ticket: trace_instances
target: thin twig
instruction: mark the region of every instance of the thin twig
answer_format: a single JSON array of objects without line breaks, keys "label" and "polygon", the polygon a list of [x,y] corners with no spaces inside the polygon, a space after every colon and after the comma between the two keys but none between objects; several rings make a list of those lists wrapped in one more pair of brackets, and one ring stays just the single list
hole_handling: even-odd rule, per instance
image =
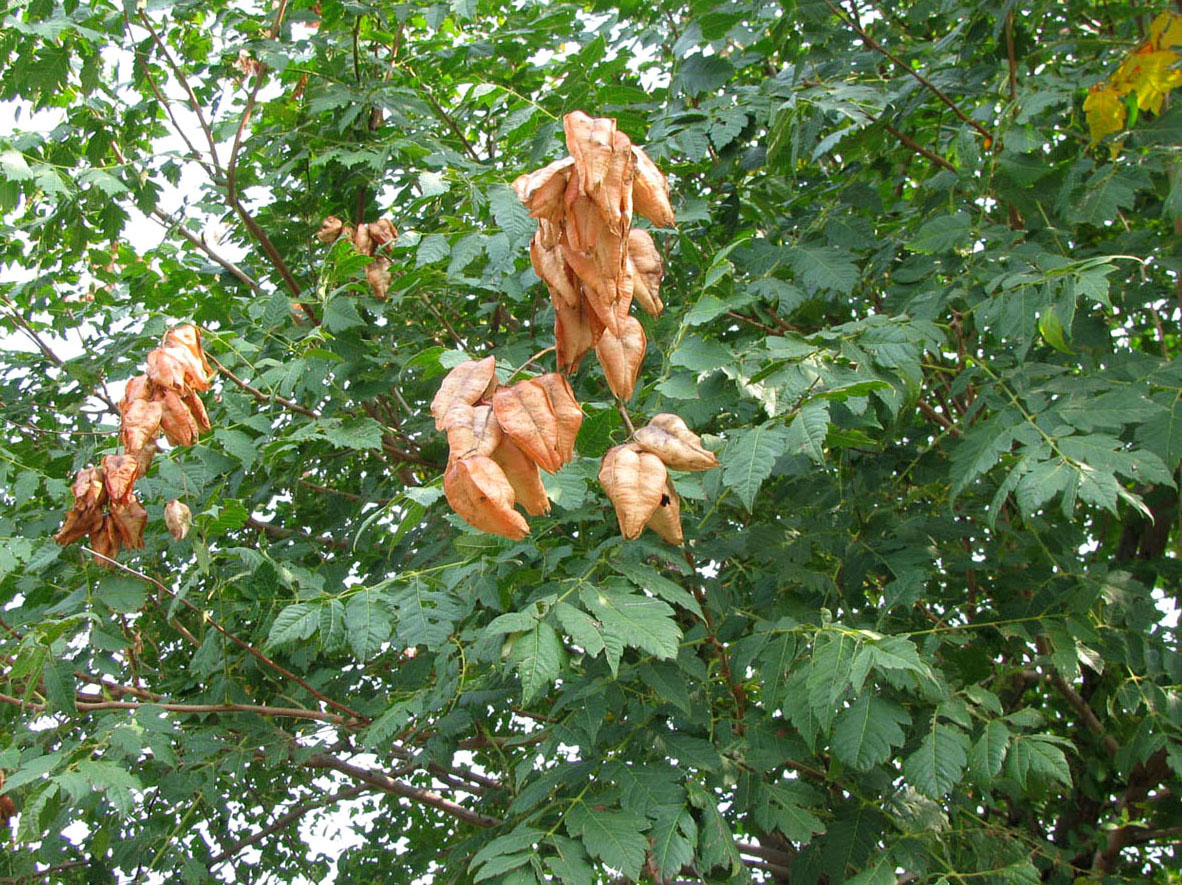
[{"label": "thin twig", "polygon": [[445,798],[432,791],[416,787],[395,779],[384,773],[363,768],[325,754],[316,754],[304,763],[309,768],[335,770],[351,778],[393,795],[400,796],[446,813],[462,821],[481,828],[490,828],[498,826],[502,823],[500,819],[474,811]]},{"label": "thin twig", "polygon": [[207,354],[207,358],[220,372],[224,374],[241,389],[247,392],[258,401],[264,403],[281,405],[289,410],[317,420],[321,417],[318,413],[298,403],[278,395],[268,394],[253,386],[239,378],[215,358]]},{"label": "thin twig", "polygon": [[167,229],[174,230],[204,253],[209,258],[228,272],[249,287],[257,294],[266,294],[261,285],[235,264],[229,261],[215,251],[207,244],[204,235],[199,236],[188,230],[180,220],[175,221],[155,207],[150,214],[164,225]]},{"label": "thin twig", "polygon": [[[339,715],[300,708],[263,705],[229,704],[191,704],[173,703],[153,700],[149,701],[75,701],[77,710],[84,712],[99,712],[113,710],[137,710],[145,706],[158,707],[170,712],[188,715],[227,713],[252,713],[263,716],[314,720],[339,725],[357,725],[356,720],[347,720]],[[0,702],[43,713],[47,708],[45,704],[22,700],[5,694],[0,694]]]},{"label": "thin twig", "polygon": [[224,628],[207,612],[201,609],[183,597],[179,597],[169,588],[157,579],[131,568],[120,562],[84,546],[82,549],[118,569],[150,584],[201,616],[204,621],[262,663],[289,679],[293,680],[317,699],[358,722],[367,723],[369,719],[345,705],[330,698],[312,686],[303,679],[280,665],[249,644]]},{"label": "thin twig", "polygon": [[903,71],[913,77],[953,111],[960,120],[974,128],[992,144],[995,138],[990,131],[967,115],[951,98],[906,62],[896,56],[866,32],[858,22],[850,17],[846,11],[831,0],[824,0],[830,9],[853,30],[867,47],[882,54]]},{"label": "thin twig", "polygon": [[348,542],[325,535],[316,536],[306,532],[286,528],[258,520],[253,517],[248,517],[245,523],[246,526],[261,532],[276,540],[286,540],[294,538],[332,547],[336,549],[346,550],[350,546]]}]

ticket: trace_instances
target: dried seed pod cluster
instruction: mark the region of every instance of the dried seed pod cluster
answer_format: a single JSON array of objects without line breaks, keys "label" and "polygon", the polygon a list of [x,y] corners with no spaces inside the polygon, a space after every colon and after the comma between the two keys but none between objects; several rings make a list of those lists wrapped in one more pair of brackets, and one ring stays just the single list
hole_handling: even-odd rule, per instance
[{"label": "dried seed pod cluster", "polygon": [[702,445],[700,438],[690,430],[679,416],[669,413],[655,415],[649,424],[636,430],[632,442],[614,447],[605,454],[599,474],[600,481],[614,505],[621,532],[626,539],[638,538],[645,527],[651,528],[666,542],[677,545],[683,544],[679,498],[668,475],[668,468],[686,471],[701,471],[720,466],[716,456]]},{"label": "dried seed pod cluster", "polygon": [[648,156],[617,128],[615,119],[595,118],[576,110],[563,119],[570,156],[519,178],[513,184],[519,198],[540,225],[531,243],[531,260],[536,273],[547,285],[555,312],[555,335],[559,369],[573,374],[585,354],[594,347],[612,392],[622,400],[631,399],[647,345],[643,327],[629,312],[634,298],[653,317],[661,312],[660,286],[664,273],[661,257],[648,231],[631,227],[634,210],[662,228],[675,226],[667,181]]},{"label": "dried seed pod cluster", "polygon": [[529,515],[547,514],[551,508],[540,478],[540,469],[553,473],[573,458],[574,442],[582,421],[582,412],[565,377],[554,372],[499,388],[495,372],[495,357],[461,363],[448,373],[430,406],[438,429],[447,432],[450,453],[443,488],[454,511],[475,528],[520,541],[529,531],[528,523],[514,507],[519,503]]},{"label": "dried seed pod cluster", "polygon": [[[54,537],[63,546],[88,535],[100,565],[110,565],[103,557],[113,559],[122,547],[141,548],[148,514],[133,492],[135,482],[147,472],[157,450],[156,440],[162,432],[171,445],[187,446],[195,442],[199,434],[210,429],[209,418],[198,393],[209,390],[213,372],[204,355],[199,329],[191,325],[182,325],[166,332],[161,346],[148,353],[146,372],[129,380],[120,406],[122,454],[103,456],[100,466],[80,469],[73,484],[74,504],[66,516],[65,524]],[[185,505],[172,501],[169,506],[178,505],[187,512]]]},{"label": "dried seed pod cluster", "polygon": [[351,241],[357,252],[374,257],[366,269],[367,280],[375,296],[381,300],[386,300],[391,280],[389,259],[381,255],[375,255],[376,250],[392,242],[398,237],[398,233],[391,221],[383,219],[373,222],[360,224],[355,228],[346,224],[337,216],[328,216],[323,220],[322,225],[316,236],[321,243],[330,245],[343,236]]},{"label": "dried seed pod cluster", "polygon": [[[674,225],[667,181],[646,154],[617,129],[615,119],[592,118],[577,110],[563,118],[570,156],[515,180],[514,191],[540,225],[531,242],[531,262],[549,291],[554,309],[557,360],[560,371],[572,374],[587,351],[595,349],[612,392],[622,402],[632,397],[647,344],[643,326],[629,311],[634,298],[653,317],[664,309],[659,293],[665,267],[649,233],[631,226],[634,209],[662,228]],[[444,380],[431,406],[438,430],[446,430],[451,453],[443,487],[453,509],[473,527],[519,540],[530,531],[514,505],[519,502],[531,516],[550,510],[538,469],[554,472],[571,459],[582,414],[564,374],[553,373],[498,389],[493,357],[457,365]],[[718,467],[718,460],[676,414],[662,413],[633,433],[632,441],[612,448],[605,455],[598,476],[614,505],[622,535],[635,540],[648,526],[669,544],[683,544],[679,499],[667,470],[700,471]]]}]

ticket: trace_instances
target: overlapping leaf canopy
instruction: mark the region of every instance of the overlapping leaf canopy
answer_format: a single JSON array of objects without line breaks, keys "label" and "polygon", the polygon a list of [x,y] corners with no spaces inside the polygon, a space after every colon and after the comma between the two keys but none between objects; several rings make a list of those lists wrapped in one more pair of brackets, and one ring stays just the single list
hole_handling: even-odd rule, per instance
[{"label": "overlapping leaf canopy", "polygon": [[[1182,412],[1179,114],[1170,70],[1155,70],[1153,102],[1130,90],[1089,129],[1084,102],[1158,32],[1157,9],[1124,2],[675,4],[453,3],[83,4],[33,0],[2,7],[0,97],[22,110],[0,146],[3,359],[0,363],[0,770],[18,813],[0,874],[17,880],[99,881],[168,872],[187,881],[358,881],[537,882],[1070,882],[1079,876],[1169,880],[1181,821],[1182,710],[1175,626]],[[470,530],[442,502],[447,446],[428,409],[445,372],[493,354],[503,381],[554,370],[552,306],[529,261],[535,226],[509,184],[564,154],[561,117],[573,109],[610,117],[670,175],[678,228],[651,231],[666,271],[635,393],[623,415],[593,360],[571,378],[584,417],[571,463],[544,479],[552,507],[519,543]],[[55,544],[76,472],[118,451],[119,397],[169,327],[195,322],[217,373],[206,401],[212,428],[189,447],[165,449],[135,487],[148,513],[144,547],[104,570],[83,549]],[[602,455],[661,412],[680,416],[722,468],[672,475],[686,541],[683,552],[648,533],[626,542],[596,478]],[[374,259],[343,237],[327,248],[314,237],[329,214],[350,225],[390,218],[389,289],[379,301],[365,276]],[[327,825],[351,831],[338,858],[310,851],[304,836]],[[192,509],[189,536],[173,542],[161,516],[171,498]]]}]

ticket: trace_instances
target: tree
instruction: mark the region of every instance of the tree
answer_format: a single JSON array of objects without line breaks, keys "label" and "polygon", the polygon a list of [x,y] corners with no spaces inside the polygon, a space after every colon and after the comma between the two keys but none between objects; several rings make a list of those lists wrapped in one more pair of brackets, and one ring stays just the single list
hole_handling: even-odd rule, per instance
[{"label": "tree", "polygon": [[[1125,2],[675,4],[381,4],[286,0],[261,10],[217,0],[163,5],[31,1],[5,7],[0,95],[22,114],[0,151],[4,440],[0,448],[0,768],[16,810],[4,881],[126,881],[166,870],[190,881],[322,881],[335,860],[308,852],[300,826],[333,818],[361,837],[335,861],[338,881],[812,882],[1176,880],[1182,733],[1177,635],[1182,288],[1182,114],[1171,106],[1182,39],[1178,15]],[[563,154],[562,116],[576,109],[611,118],[670,175],[678,228],[653,231],[668,271],[635,396],[619,408],[592,358],[570,378],[584,415],[573,461],[545,481],[554,508],[519,542],[472,530],[449,509],[441,491],[448,444],[427,410],[446,370],[494,354],[503,380],[553,370],[552,308],[528,261],[531,220],[509,184]],[[136,488],[148,512],[144,549],[120,552],[116,566],[56,542],[75,474],[118,450],[119,398],[169,328],[196,324],[218,372],[204,400],[212,430],[161,452]],[[680,550],[649,532],[624,542],[596,476],[605,451],[663,412],[678,413],[723,466],[675,477],[687,542]],[[384,301],[366,283],[370,255],[313,237],[329,214],[354,225],[388,217],[396,228]],[[174,542],[160,516],[172,498],[192,510],[192,531]]]}]

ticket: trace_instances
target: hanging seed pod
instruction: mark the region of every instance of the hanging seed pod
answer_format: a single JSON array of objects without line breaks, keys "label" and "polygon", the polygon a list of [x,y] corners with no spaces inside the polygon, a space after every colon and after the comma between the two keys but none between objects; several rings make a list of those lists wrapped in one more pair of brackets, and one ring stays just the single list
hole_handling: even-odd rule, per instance
[{"label": "hanging seed pod", "polygon": [[569,307],[563,302],[554,302],[556,347],[558,367],[567,374],[576,371],[584,355],[594,347],[603,333],[604,327],[585,299],[580,299],[577,307]]},{"label": "hanging seed pod", "polygon": [[634,146],[632,150],[635,158],[635,174],[633,182],[633,204],[635,210],[661,228],[672,228],[676,226],[675,216],[671,205],[668,181],[665,176],[647,155],[642,148]]},{"label": "hanging seed pod", "polygon": [[178,541],[187,536],[192,523],[192,516],[190,508],[185,504],[176,499],[172,499],[165,505],[164,512],[165,523],[171,535]]},{"label": "hanging seed pod", "polygon": [[557,451],[563,464],[570,462],[573,458],[574,446],[583,418],[583,414],[566,377],[557,373],[546,373],[532,380],[545,391],[552,411],[557,419],[558,431]]},{"label": "hanging seed pod", "polygon": [[95,531],[91,532],[89,538],[91,547],[96,555],[94,559],[99,566],[106,569],[110,569],[114,567],[107,559],[113,560],[118,554],[121,547],[120,537],[110,516],[104,516],[100,525]]},{"label": "hanging seed pod", "polygon": [[156,437],[160,431],[160,424],[163,408],[161,403],[144,400],[134,400],[124,414],[120,431],[120,439],[128,455],[139,451]]},{"label": "hanging seed pod", "polygon": [[131,498],[138,471],[138,463],[134,456],[126,455],[107,455],[102,458],[102,467],[106,489],[109,497],[114,503],[127,503]]},{"label": "hanging seed pod", "polygon": [[611,448],[605,455],[598,475],[600,482],[614,505],[621,533],[627,539],[635,539],[639,536],[661,503],[667,480],[666,468],[659,458],[632,445],[622,445]]},{"label": "hanging seed pod", "polygon": [[663,304],[660,298],[660,288],[664,275],[664,269],[661,256],[650,234],[643,229],[633,228],[629,233],[629,259],[635,297],[645,311],[655,318],[663,311]]},{"label": "hanging seed pod", "polygon": [[112,502],[110,509],[110,519],[119,537],[122,546],[133,549],[138,549],[144,547],[144,531],[147,521],[147,512],[138,500],[132,495],[126,503]]},{"label": "hanging seed pod", "polygon": [[390,261],[382,255],[372,260],[366,268],[366,275],[367,281],[375,297],[383,301],[387,299],[391,282]]},{"label": "hanging seed pod", "polygon": [[500,443],[490,456],[501,467],[514,490],[516,503],[522,506],[529,515],[537,516],[550,513],[550,503],[541,479],[540,471],[536,463],[531,459],[507,436],[502,436]]},{"label": "hanging seed pod", "polygon": [[157,388],[171,390],[181,390],[185,385],[185,367],[176,356],[161,348],[150,351],[147,357],[147,375],[152,385]]},{"label": "hanging seed pod", "polygon": [[645,354],[646,340],[643,328],[635,317],[627,316],[620,320],[619,325],[621,333],[618,337],[605,330],[596,347],[596,352],[611,390],[620,399],[626,401],[632,397]]},{"label": "hanging seed pod", "polygon": [[662,413],[653,417],[648,425],[637,430],[634,436],[636,444],[659,457],[667,466],[678,470],[701,471],[720,466],[717,457],[702,446],[700,438],[690,430],[679,416],[669,413]]},{"label": "hanging seed pod", "polygon": [[383,246],[397,239],[398,233],[392,222],[385,218],[369,223],[368,228],[369,236],[377,247]]},{"label": "hanging seed pod", "polygon": [[569,307],[577,305],[580,298],[577,278],[567,264],[560,247],[548,248],[543,245],[539,230],[531,240],[530,249],[531,263],[536,274],[545,283],[554,303],[561,301]]},{"label": "hanging seed pod", "polygon": [[490,456],[502,441],[502,431],[490,405],[471,406],[461,402],[453,405],[445,417],[446,429],[451,459],[468,457],[476,454]]},{"label": "hanging seed pod", "polygon": [[482,360],[469,360],[454,367],[445,377],[430,406],[431,414],[435,417],[437,430],[445,430],[445,417],[451,406],[458,402],[474,405],[481,400],[489,398],[496,389],[495,357],[490,356]]},{"label": "hanging seed pod", "polygon": [[667,479],[664,492],[657,507],[646,525],[668,543],[677,546],[683,545],[684,539],[680,515],[680,501],[671,481]]},{"label": "hanging seed pod", "polygon": [[164,340],[164,345],[179,345],[189,350],[201,367],[201,376],[205,381],[212,375],[213,371],[207,360],[202,347],[200,331],[197,327],[191,324],[186,324],[174,328],[165,333]]},{"label": "hanging seed pod", "polygon": [[317,240],[325,245],[329,245],[333,243],[341,236],[345,229],[345,224],[339,217],[329,215],[323,220],[321,228],[315,235]]},{"label": "hanging seed pod", "polygon": [[173,390],[163,390],[157,392],[156,396],[162,404],[161,427],[170,444],[180,446],[190,446],[197,439],[199,431],[197,424],[191,412]]},{"label": "hanging seed pod", "polygon": [[563,195],[566,189],[574,158],[566,157],[533,172],[521,175],[513,183],[513,187],[519,199],[527,209],[531,217],[551,221],[559,221],[564,214]]},{"label": "hanging seed pod", "polygon": [[519,382],[510,387],[498,389],[493,397],[493,407],[503,432],[511,438],[523,452],[535,461],[545,472],[554,473],[565,463],[559,451],[559,433],[558,420],[551,406],[545,389],[532,379]]},{"label": "hanging seed pod", "polygon": [[444,474],[444,489],[448,502],[456,513],[474,528],[516,540],[522,540],[529,532],[528,525],[522,515],[513,509],[514,499],[513,487],[498,464],[486,456],[477,455],[453,461]]}]

